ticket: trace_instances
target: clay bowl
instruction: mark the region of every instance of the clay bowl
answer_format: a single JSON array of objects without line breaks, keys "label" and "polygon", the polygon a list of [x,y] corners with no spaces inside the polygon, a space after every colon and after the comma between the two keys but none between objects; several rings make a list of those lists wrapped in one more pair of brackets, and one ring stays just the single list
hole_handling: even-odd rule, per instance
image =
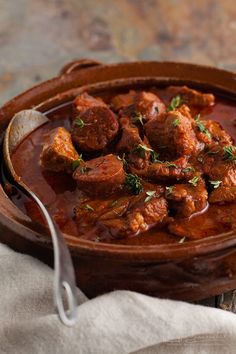
[{"label": "clay bowl", "polygon": [[[178,244],[151,246],[126,246],[110,244],[94,243],[67,235],[65,237],[73,256],[78,286],[90,297],[115,289],[126,289],[136,291],[154,296],[185,300],[190,301],[204,299],[236,288],[236,234],[232,232],[196,241]],[[224,95],[236,100],[236,75],[223,70],[196,65],[179,63],[161,62],[140,62],[105,65],[90,60],[74,61],[65,66],[58,77],[38,85],[6,103],[0,110],[0,131],[2,136],[7,125],[13,114],[23,109],[35,107],[44,113],[54,106],[72,99],[82,90],[86,90],[93,94],[101,94],[105,92],[115,93],[129,88],[148,87],[155,85],[162,86],[173,84],[186,84],[193,87],[211,91],[219,95]],[[6,195],[0,185],[0,241],[5,243],[14,249],[34,256],[51,265],[52,261],[52,245],[46,230],[33,222],[16,207]]]}]

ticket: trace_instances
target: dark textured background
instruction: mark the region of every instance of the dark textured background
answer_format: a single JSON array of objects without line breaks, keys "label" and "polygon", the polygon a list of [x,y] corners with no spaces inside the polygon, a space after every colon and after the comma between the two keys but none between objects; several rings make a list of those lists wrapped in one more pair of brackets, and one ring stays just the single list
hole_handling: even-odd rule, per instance
[{"label": "dark textured background", "polygon": [[145,60],[169,60],[191,62],[213,65],[236,71],[236,4],[234,0],[136,0],[92,0],[0,0],[0,104],[25,89],[36,83],[54,76],[65,62],[78,58],[85,57],[96,58],[105,62],[130,61],[138,59]]}]

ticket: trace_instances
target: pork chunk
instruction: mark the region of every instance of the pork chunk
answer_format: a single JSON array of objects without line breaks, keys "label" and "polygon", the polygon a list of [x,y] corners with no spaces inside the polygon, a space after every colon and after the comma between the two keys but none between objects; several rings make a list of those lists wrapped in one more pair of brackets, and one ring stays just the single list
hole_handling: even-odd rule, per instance
[{"label": "pork chunk", "polygon": [[[197,176],[196,182],[194,185],[190,183],[182,184],[177,184],[171,187],[167,187],[166,193],[166,197],[169,202],[171,208],[176,210],[178,216],[184,217],[188,217],[197,212],[199,212],[204,209],[207,205],[208,194],[206,189],[204,180],[201,177]],[[194,180],[192,179],[190,182]]]},{"label": "pork chunk", "polygon": [[69,132],[63,127],[58,127],[53,130],[48,134],[47,134],[46,138],[40,157],[41,166],[45,169],[57,172],[63,171],[64,172],[72,172],[72,163],[80,158],[72,143],[71,136]]},{"label": "pork chunk", "polygon": [[188,165],[188,161],[186,157],[182,157],[170,162],[169,161],[163,162],[157,162],[149,165],[146,171],[146,172],[145,176],[152,180],[156,181],[171,182],[185,180],[191,178],[193,175],[195,170],[189,163]]},{"label": "pork chunk", "polygon": [[180,95],[184,102],[185,103],[190,106],[196,106],[202,108],[214,105],[215,101],[215,98],[213,94],[206,94],[196,90],[188,88],[187,86],[169,86],[168,90],[173,96]]},{"label": "pork chunk", "polygon": [[134,122],[136,114],[142,114],[143,119],[147,121],[156,117],[161,113],[165,112],[166,108],[162,100],[156,95],[154,93],[143,91],[139,92],[131,91],[127,94],[124,94],[115,96],[112,101],[113,106],[115,110],[120,111],[121,109],[121,115],[127,115],[133,118]]},{"label": "pork chunk", "polygon": [[120,118],[121,132],[121,138],[116,147],[116,151],[119,152],[130,152],[136,145],[141,144],[142,144],[142,140],[140,137],[138,128],[132,124],[130,122],[129,118],[125,117]]},{"label": "pork chunk", "polygon": [[129,207],[125,214],[120,218],[109,219],[100,221],[100,224],[109,232],[112,237],[117,238],[128,237],[133,236],[146,231],[151,228],[155,226],[161,225],[164,219],[167,215],[167,205],[166,200],[158,195],[154,195],[148,202],[146,193],[142,193],[131,202]]},{"label": "pork chunk", "polygon": [[96,98],[86,93],[82,93],[75,98],[74,103],[75,111],[74,118],[86,111],[88,108],[95,107],[107,107],[107,105],[100,98]]},{"label": "pork chunk", "polygon": [[173,158],[182,156],[187,155],[195,154],[200,150],[200,145],[193,130],[192,123],[187,117],[183,115],[178,111],[171,111],[167,113],[162,115],[156,119],[151,120],[145,124],[145,131],[148,139],[151,145],[154,149],[158,149],[160,147],[163,149],[168,149],[168,153],[170,153]]}]

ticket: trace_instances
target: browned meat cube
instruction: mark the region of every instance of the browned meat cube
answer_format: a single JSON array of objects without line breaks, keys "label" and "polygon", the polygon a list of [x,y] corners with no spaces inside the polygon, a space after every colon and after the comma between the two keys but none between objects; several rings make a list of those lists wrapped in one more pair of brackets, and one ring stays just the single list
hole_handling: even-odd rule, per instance
[{"label": "browned meat cube", "polygon": [[174,158],[179,156],[195,154],[199,152],[200,146],[192,127],[192,123],[189,118],[183,115],[178,111],[173,111],[163,114],[156,119],[151,120],[145,124],[145,131],[148,139],[151,145],[155,149],[161,148],[168,151],[168,153]]},{"label": "browned meat cube", "polygon": [[119,110],[129,106],[133,104],[134,104],[135,98],[137,94],[136,91],[132,90],[130,90],[129,93],[125,94],[120,94],[113,97],[111,101],[113,108],[114,106],[115,111],[119,111]]},{"label": "browned meat cube", "polygon": [[173,186],[167,188],[166,197],[170,204],[171,208],[175,209],[178,215],[184,217],[188,217],[195,213],[200,211],[204,209],[207,205],[208,194],[206,189],[204,180],[200,176],[196,176],[188,182],[191,183],[181,184],[177,184]]},{"label": "browned meat cube", "polygon": [[236,186],[227,187],[225,186],[221,186],[215,189],[210,193],[209,200],[210,203],[229,202],[235,202],[236,200]]},{"label": "browned meat cube", "polygon": [[181,180],[186,180],[190,178],[194,175],[194,169],[190,164],[189,166],[188,161],[186,157],[182,157],[178,159],[170,162],[166,161],[167,162],[157,162],[149,165],[146,171],[146,177],[147,177],[153,180],[168,182],[180,181]]},{"label": "browned meat cube", "polygon": [[118,95],[113,98],[112,102],[114,109],[118,111],[122,110],[121,115],[127,115],[133,118],[132,121],[134,122],[136,116],[141,115],[143,119],[147,121],[156,117],[161,113],[165,112],[166,108],[164,103],[159,97],[154,94],[150,92],[141,91],[141,92],[131,91],[127,94]]},{"label": "browned meat cube", "polygon": [[124,117],[123,116],[120,120],[122,134],[121,132],[121,138],[116,147],[117,152],[130,152],[134,147],[135,146],[139,144],[142,144],[142,141],[140,137],[138,128],[132,124],[130,122],[128,118]]},{"label": "browned meat cube", "polygon": [[118,131],[119,125],[116,117],[114,113],[107,107],[93,107],[86,110],[78,117],[73,121],[72,130],[72,139],[74,143],[77,147],[83,151],[96,151],[104,149],[114,138]]},{"label": "browned meat cube", "polygon": [[196,130],[195,128],[196,135],[199,141],[203,142],[208,148],[212,148],[215,146],[219,145],[223,147],[224,146],[230,145],[234,142],[230,136],[222,127],[218,122],[210,120],[203,120],[201,121],[200,122],[200,126],[198,126],[198,122],[194,123],[196,124]]},{"label": "browned meat cube", "polygon": [[86,162],[76,169],[72,177],[76,180],[79,189],[80,189],[92,196],[100,196],[102,197],[110,194],[120,189],[125,180],[125,174],[122,162],[118,160],[116,156],[111,154],[99,157]]},{"label": "browned meat cube", "polygon": [[94,107],[107,107],[107,105],[101,100],[103,99],[93,97],[86,93],[82,93],[76,97],[74,101],[75,113],[74,115],[75,117],[81,114],[89,108]]},{"label": "browned meat cube", "polygon": [[133,236],[146,231],[151,228],[155,226],[161,225],[164,219],[167,215],[167,205],[166,200],[158,195],[153,194],[149,201],[147,198],[148,196],[145,192],[140,195],[136,197],[131,199],[130,205],[126,213],[122,215],[122,218],[117,218],[102,220],[99,221],[99,224],[105,228],[109,232],[111,236],[115,238],[119,238]]},{"label": "browned meat cube", "polygon": [[207,153],[204,157],[204,160],[202,166],[205,175],[207,175],[210,181],[219,181],[221,187],[224,186],[229,187],[236,186],[236,163],[235,165],[236,157],[236,148],[233,146],[226,146],[226,147],[210,150]]},{"label": "browned meat cube", "polygon": [[136,104],[135,106],[136,112],[140,112],[144,117],[146,121],[150,120],[154,118],[159,114],[164,113],[166,110],[165,104],[163,102],[159,97],[154,94],[150,92],[141,91],[137,96],[136,99]]},{"label": "browned meat cube", "polygon": [[183,102],[190,106],[196,106],[201,108],[214,105],[215,101],[215,98],[213,94],[206,94],[193,89],[191,89],[186,86],[169,86],[168,91],[172,93],[173,97],[174,96],[180,95],[183,100]]},{"label": "browned meat cube", "polygon": [[49,170],[57,172],[61,171],[72,172],[72,163],[80,158],[72,143],[71,136],[69,132],[63,127],[58,127],[53,130],[46,136],[46,140],[40,157],[41,164],[43,168]]}]

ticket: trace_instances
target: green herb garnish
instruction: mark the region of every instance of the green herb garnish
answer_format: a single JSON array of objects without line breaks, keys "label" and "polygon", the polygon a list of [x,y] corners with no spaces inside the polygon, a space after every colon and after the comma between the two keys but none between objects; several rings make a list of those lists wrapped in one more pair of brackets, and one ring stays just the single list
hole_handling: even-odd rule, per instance
[{"label": "green herb garnish", "polygon": [[188,183],[192,184],[194,187],[196,187],[198,183],[200,177],[199,176],[195,176],[190,180],[189,179]]},{"label": "green herb garnish", "polygon": [[224,159],[234,161],[236,160],[236,147],[234,146],[227,146],[225,147],[224,148]]},{"label": "green herb garnish", "polygon": [[78,126],[80,128],[82,128],[86,125],[82,119],[78,116],[74,121],[74,124]]},{"label": "green herb garnish", "polygon": [[140,144],[139,144],[131,151],[134,153],[138,155],[143,158],[145,158],[145,153],[148,152],[152,152],[153,150],[149,148],[144,145]]},{"label": "green herb garnish", "polygon": [[83,163],[82,155],[83,154],[80,154],[78,159],[72,162],[72,169],[73,171],[76,170],[80,165],[82,161]]},{"label": "green herb garnish", "polygon": [[168,196],[172,194],[173,192],[174,186],[166,186],[166,196]]},{"label": "green herb garnish", "polygon": [[81,208],[86,210],[89,211],[95,211],[93,210],[95,209],[88,204],[84,204],[86,205],[82,205]]},{"label": "green herb garnish", "polygon": [[211,133],[209,131],[204,125],[202,121],[200,121],[200,114],[199,114],[195,116],[195,119],[196,125],[200,132],[204,133],[210,140],[212,137]]},{"label": "green herb garnish", "polygon": [[180,120],[181,119],[177,118],[172,122],[174,123],[172,123],[174,127],[177,127],[179,125],[180,121]]},{"label": "green herb garnish", "polygon": [[116,204],[117,206],[118,200],[114,200],[113,202],[109,204],[110,209],[111,208],[115,206]]},{"label": "green herb garnish", "polygon": [[126,186],[132,193],[136,195],[143,191],[143,186],[139,177],[136,175],[128,173],[127,175],[126,173],[126,177],[125,184]]},{"label": "green herb garnish", "polygon": [[175,164],[167,161],[165,162],[163,163],[165,163],[167,167],[172,167],[177,168],[179,167]]},{"label": "green herb garnish", "polygon": [[151,162],[156,163],[154,162],[158,162],[161,161],[157,159],[159,158],[159,153],[158,153],[153,150],[149,153],[151,153]]},{"label": "green herb garnish", "polygon": [[131,118],[132,123],[135,123],[140,122],[142,126],[143,125],[144,125],[143,119],[144,121],[144,116],[139,112],[135,112],[135,113]]},{"label": "green herb garnish", "polygon": [[175,110],[184,103],[184,101],[180,95],[176,95],[178,96],[173,97],[168,107],[167,106],[167,111],[173,111]]},{"label": "green herb garnish", "polygon": [[80,172],[83,174],[84,174],[92,170],[92,168],[84,166],[80,168]]},{"label": "green herb garnish", "polygon": [[194,172],[196,170],[192,167],[187,167],[183,169],[182,172],[185,173],[192,172],[190,171]]},{"label": "green herb garnish", "polygon": [[118,154],[117,159],[120,160],[122,162],[124,167],[127,167],[128,164],[125,158],[126,156],[124,152],[122,155],[123,156],[119,156]]},{"label": "green herb garnish", "polygon": [[212,188],[216,189],[221,185],[222,181],[218,180],[214,180],[216,181],[209,181],[209,183],[214,187]]},{"label": "green herb garnish", "polygon": [[150,201],[153,197],[155,195],[155,191],[147,191],[146,194],[147,196],[144,201],[145,203]]}]

